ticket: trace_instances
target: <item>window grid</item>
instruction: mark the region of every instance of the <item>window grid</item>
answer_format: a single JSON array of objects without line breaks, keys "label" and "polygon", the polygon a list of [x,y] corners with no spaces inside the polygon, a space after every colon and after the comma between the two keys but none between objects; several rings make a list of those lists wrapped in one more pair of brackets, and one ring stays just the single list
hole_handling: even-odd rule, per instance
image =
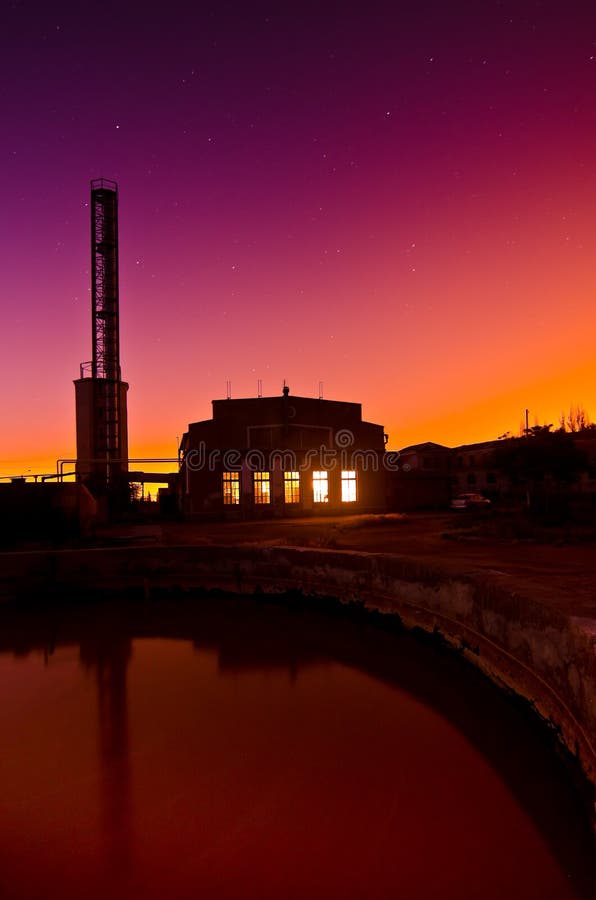
[{"label": "window grid", "polygon": [[238,505],[240,502],[240,495],[239,472],[223,472],[223,501],[224,505]]},{"label": "window grid", "polygon": [[328,473],[325,471],[313,471],[313,501],[316,503],[328,503]]},{"label": "window grid", "polygon": [[284,474],[284,500],[286,504],[299,503],[300,499],[300,476],[298,471],[286,471]]},{"label": "window grid", "polygon": [[268,472],[253,472],[254,503],[259,505],[268,504],[271,502],[270,480],[270,473]]},{"label": "window grid", "polygon": [[347,470],[341,472],[341,496],[342,502],[355,502],[357,498],[356,481],[356,471]]}]

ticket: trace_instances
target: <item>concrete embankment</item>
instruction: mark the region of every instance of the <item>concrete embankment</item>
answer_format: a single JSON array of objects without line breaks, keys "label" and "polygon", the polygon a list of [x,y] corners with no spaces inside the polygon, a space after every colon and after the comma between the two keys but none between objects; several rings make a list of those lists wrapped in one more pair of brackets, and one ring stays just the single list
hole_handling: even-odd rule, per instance
[{"label": "concrete embankment", "polygon": [[79,591],[116,591],[136,589],[147,595],[157,588],[219,588],[238,592],[299,590],[311,595],[332,596],[346,603],[359,602],[370,610],[399,616],[405,626],[439,634],[499,685],[524,697],[556,729],[563,744],[577,758],[589,782],[596,790],[596,621],[575,618],[520,593],[509,591],[493,577],[482,574],[452,576],[428,565],[400,556],[362,552],[276,547],[153,546],[8,553],[0,555],[0,599],[18,599],[33,596],[53,598]]}]

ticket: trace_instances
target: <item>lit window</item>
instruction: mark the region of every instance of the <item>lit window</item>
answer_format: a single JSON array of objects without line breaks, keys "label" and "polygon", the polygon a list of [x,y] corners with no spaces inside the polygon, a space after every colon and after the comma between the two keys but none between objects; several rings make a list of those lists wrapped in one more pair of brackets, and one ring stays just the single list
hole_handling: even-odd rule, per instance
[{"label": "lit window", "polygon": [[253,478],[254,494],[254,500],[255,504],[270,504],[270,472],[254,472]]},{"label": "lit window", "polygon": [[299,503],[300,499],[300,477],[298,471],[286,471],[284,474],[284,497],[285,503]]},{"label": "lit window", "polygon": [[223,472],[223,501],[224,505],[238,505],[240,502],[240,495],[239,472]]},{"label": "lit window", "polygon": [[328,473],[325,471],[313,471],[313,499],[315,503],[328,503]]},{"label": "lit window", "polygon": [[342,502],[355,502],[357,498],[356,495],[356,471],[342,471],[341,476],[341,496]]}]

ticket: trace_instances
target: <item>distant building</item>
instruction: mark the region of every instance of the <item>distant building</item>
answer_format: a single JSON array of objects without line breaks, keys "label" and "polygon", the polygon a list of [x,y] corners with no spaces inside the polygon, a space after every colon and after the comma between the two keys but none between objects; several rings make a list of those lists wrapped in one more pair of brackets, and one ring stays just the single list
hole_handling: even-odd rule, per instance
[{"label": "distant building", "polygon": [[397,471],[388,473],[387,482],[388,507],[393,510],[404,511],[418,509],[445,507],[449,502],[451,494],[450,459],[451,450],[447,447],[433,442],[427,442],[406,447],[399,451]]},{"label": "distant building", "polygon": [[[525,502],[527,482],[524,472],[504,463],[509,447],[526,438],[496,439],[452,448],[429,442],[409,446],[399,451],[397,471],[388,473],[387,482],[388,507],[393,510],[402,511],[417,509],[446,508],[450,498],[462,493],[479,493],[491,500],[508,503]],[[596,434],[593,428],[568,435],[569,440],[579,452],[583,463],[578,471],[571,473],[568,481],[563,480],[558,489],[567,491],[570,497],[596,498]],[[553,488],[552,478],[546,467],[544,472],[534,469],[531,479],[534,490],[541,482],[544,489]]]},{"label": "distant building", "polygon": [[497,464],[497,447],[503,444],[501,440],[473,443],[452,448],[431,442],[412,445],[399,451],[399,467],[396,473],[389,476],[388,485],[389,508],[400,511],[418,509],[447,508],[452,497],[462,493],[479,493],[493,501],[509,494],[510,481]]},{"label": "distant building", "polygon": [[500,439],[472,444],[462,445],[454,448],[450,451],[453,494],[469,492],[482,494],[490,499],[495,499],[508,491],[509,487],[509,480],[499,469],[497,458],[497,447],[504,445]]},{"label": "distant building", "polygon": [[190,424],[180,445],[181,463],[178,490],[179,509],[187,517],[219,516],[245,518],[379,511],[385,508],[384,454],[385,440],[383,426],[362,421],[361,404],[291,396],[286,386],[282,396],[213,401],[213,418]]}]

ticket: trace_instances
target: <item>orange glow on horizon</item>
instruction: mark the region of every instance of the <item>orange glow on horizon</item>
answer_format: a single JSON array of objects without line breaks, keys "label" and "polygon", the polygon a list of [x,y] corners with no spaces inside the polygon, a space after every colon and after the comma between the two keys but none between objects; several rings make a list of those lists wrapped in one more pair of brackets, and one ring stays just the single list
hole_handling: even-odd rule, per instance
[{"label": "orange glow on horizon", "polygon": [[[529,410],[531,424],[552,423],[554,428],[559,427],[560,413],[567,413],[571,406],[582,406],[591,421],[596,421],[596,408],[583,401],[582,396],[594,396],[596,383],[596,362],[574,367],[555,375],[548,371],[541,377],[519,384],[514,384],[508,389],[479,398],[480,390],[471,388],[461,399],[455,396],[446,401],[440,411],[426,408],[413,409],[408,398],[408,418],[402,418],[396,408],[395,400],[387,395],[374,398],[374,404],[362,403],[363,419],[382,423],[389,436],[388,449],[398,450],[410,445],[427,441],[452,446],[494,439],[507,432],[516,435],[523,426],[525,409]],[[39,453],[36,447],[20,456],[17,447],[4,440],[4,451],[12,449],[13,455],[3,453],[0,462],[0,476],[27,475],[56,472],[57,458],[73,458],[74,454],[74,433],[71,452],[58,457],[49,452]],[[167,443],[155,437],[147,443],[140,442],[136,436],[142,431],[141,423],[134,421],[134,401],[132,391],[129,397],[129,416],[132,420],[129,451],[131,458],[177,459],[177,439]],[[131,465],[132,469],[161,472],[177,471],[177,462]],[[203,409],[192,421],[210,417],[210,409]],[[342,396],[333,399],[361,401],[362,397]],[[74,430],[70,421],[64,423],[65,431]],[[63,470],[68,471],[75,467],[66,465]]]}]

